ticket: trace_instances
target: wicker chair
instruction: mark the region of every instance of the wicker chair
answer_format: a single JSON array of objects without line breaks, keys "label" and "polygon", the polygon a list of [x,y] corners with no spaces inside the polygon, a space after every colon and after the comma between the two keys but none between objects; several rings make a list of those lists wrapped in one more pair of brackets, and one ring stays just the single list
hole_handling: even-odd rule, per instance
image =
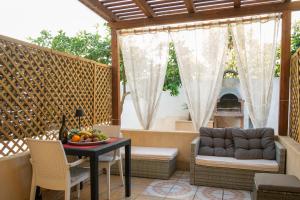
[{"label": "wicker chair", "polygon": [[57,190],[65,190],[65,200],[70,200],[70,195],[71,187],[77,185],[77,193],[79,199],[80,195],[80,183],[88,178],[89,178],[89,170],[84,168],[76,167],[77,166],[85,161],[84,159],[80,159],[72,163],[68,163],[61,141],[50,141],[42,140],[26,139],[30,151],[31,157],[30,161],[31,161],[33,170],[31,190],[30,196],[30,200],[35,200],[36,188],[38,186],[46,189]]}]

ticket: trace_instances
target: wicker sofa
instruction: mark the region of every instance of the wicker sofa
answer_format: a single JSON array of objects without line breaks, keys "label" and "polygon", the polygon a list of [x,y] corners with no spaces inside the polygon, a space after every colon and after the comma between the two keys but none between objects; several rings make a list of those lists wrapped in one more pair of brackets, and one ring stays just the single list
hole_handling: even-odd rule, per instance
[{"label": "wicker sofa", "polygon": [[[253,188],[255,173],[261,172],[266,173],[285,173],[285,169],[286,149],[279,143],[275,140],[275,145],[274,160],[258,159],[235,159],[236,151],[234,145],[225,147],[225,151],[215,150],[215,148],[212,152],[218,151],[226,155],[224,156],[216,156],[198,155],[204,152],[200,153],[201,141],[201,131],[214,131],[213,129],[201,128],[199,137],[192,141],[191,146],[190,175],[190,183],[193,185],[198,185],[214,187],[220,187],[224,188],[246,190],[251,191]],[[225,137],[218,133],[216,137],[211,140],[216,140],[217,137]],[[224,143],[228,144],[234,138],[230,138]],[[233,129],[223,129],[223,131],[232,132]],[[255,136],[255,129],[251,129],[254,134]],[[262,130],[256,129],[260,132]]]}]

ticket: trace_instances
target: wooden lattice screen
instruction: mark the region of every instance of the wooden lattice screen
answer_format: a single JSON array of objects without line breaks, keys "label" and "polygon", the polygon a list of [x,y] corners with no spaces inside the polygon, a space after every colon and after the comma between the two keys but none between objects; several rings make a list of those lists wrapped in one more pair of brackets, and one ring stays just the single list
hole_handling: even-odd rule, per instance
[{"label": "wooden lattice screen", "polygon": [[1,117],[0,138],[0,157],[18,153],[28,149],[24,142],[24,137],[35,137],[47,139],[53,139],[58,131],[50,131],[51,129],[56,130],[63,114],[68,118],[67,124],[68,128],[77,127],[77,121],[75,117],[75,109],[79,107],[83,108],[85,115],[82,119],[82,126],[89,126],[100,123],[111,123],[112,117],[112,98],[111,67],[88,60],[55,51],[20,41],[5,37],[0,35],[0,60],[1,102],[0,113]]},{"label": "wooden lattice screen", "polygon": [[296,53],[292,56],[291,63],[291,80],[290,91],[291,89],[290,96],[291,101],[290,104],[290,129],[289,133],[291,137],[295,140],[300,143],[300,49],[298,49]]}]

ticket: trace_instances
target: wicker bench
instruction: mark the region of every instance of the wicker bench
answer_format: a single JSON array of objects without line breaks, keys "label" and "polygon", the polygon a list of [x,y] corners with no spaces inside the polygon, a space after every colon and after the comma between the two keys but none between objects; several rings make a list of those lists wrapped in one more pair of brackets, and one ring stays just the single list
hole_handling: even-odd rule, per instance
[{"label": "wicker bench", "polygon": [[[132,176],[139,177],[151,178],[164,179],[169,179],[174,172],[176,168],[176,157],[178,153],[178,148],[170,148],[148,147],[132,146],[131,151],[131,172]],[[113,175],[118,173],[117,167],[113,165],[112,170]]]},{"label": "wicker bench", "polygon": [[200,136],[192,142],[191,147],[190,174],[190,183],[193,185],[200,185],[205,186],[227,188],[232,189],[245,190],[252,191],[254,182],[254,177],[255,173],[278,173],[285,174],[285,169],[286,149],[279,143],[275,140],[275,145],[276,159],[274,160],[256,159],[258,160],[247,160],[237,159],[234,157],[225,157],[211,156],[199,155]]},{"label": "wicker bench", "polygon": [[257,173],[259,174],[255,174],[254,181],[253,200],[299,200],[300,198],[300,182],[298,178],[297,180],[297,177],[290,175],[277,174],[273,174]]}]

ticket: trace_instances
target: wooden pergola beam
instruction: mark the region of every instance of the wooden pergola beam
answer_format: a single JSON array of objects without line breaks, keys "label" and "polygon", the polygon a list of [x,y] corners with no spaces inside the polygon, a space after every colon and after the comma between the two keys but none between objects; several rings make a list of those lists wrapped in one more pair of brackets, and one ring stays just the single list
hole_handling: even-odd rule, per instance
[{"label": "wooden pergola beam", "polygon": [[144,19],[140,19],[124,21],[109,23],[109,26],[113,27],[116,29],[124,29],[142,27],[150,26],[155,25],[163,25],[168,24],[183,23],[197,21],[213,20],[230,18],[247,16],[265,14],[278,12],[289,11],[293,11],[300,10],[300,1],[295,1],[291,2],[279,3],[274,4],[258,5],[251,6],[238,8],[229,8],[218,10],[200,11],[195,13],[179,14],[157,17]]},{"label": "wooden pergola beam", "polygon": [[196,9],[194,4],[193,1],[194,0],[184,0],[184,2],[186,6],[189,13],[195,13]]},{"label": "wooden pergola beam", "polygon": [[289,114],[289,95],[290,87],[289,83],[290,79],[290,70],[291,48],[291,11],[284,11],[282,15],[282,21],[281,44],[281,59],[280,78],[279,107],[278,130],[279,135],[281,135],[285,136],[288,134]]},{"label": "wooden pergola beam", "polygon": [[234,0],[234,8],[240,8],[241,6],[241,0]]},{"label": "wooden pergola beam", "polygon": [[109,10],[104,6],[103,5],[100,1],[96,0],[79,0],[79,1],[92,10],[97,14],[104,19],[109,22],[114,22],[119,21],[119,20],[116,15],[115,15]]},{"label": "wooden pergola beam", "polygon": [[118,35],[116,30],[112,28],[111,33],[111,42],[112,62],[112,124],[115,125],[120,125],[121,121],[120,99],[120,57],[119,48]]},{"label": "wooden pergola beam", "polygon": [[151,8],[145,0],[133,0],[133,1],[143,12],[146,16],[150,18],[155,17],[156,17],[156,15],[152,8]]}]

